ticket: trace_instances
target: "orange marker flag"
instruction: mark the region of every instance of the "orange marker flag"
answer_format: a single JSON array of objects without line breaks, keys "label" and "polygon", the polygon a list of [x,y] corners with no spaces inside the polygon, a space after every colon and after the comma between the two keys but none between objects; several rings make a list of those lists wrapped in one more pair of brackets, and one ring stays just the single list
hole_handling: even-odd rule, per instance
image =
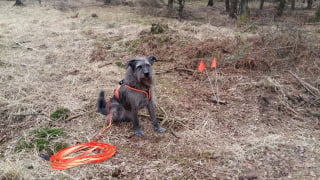
[{"label": "orange marker flag", "polygon": [[216,58],[215,56],[214,59],[212,61],[211,65],[211,69],[216,68],[217,65]]},{"label": "orange marker flag", "polygon": [[206,70],[206,68],[205,64],[203,60],[201,60],[199,65],[198,69],[201,73],[205,68]]}]

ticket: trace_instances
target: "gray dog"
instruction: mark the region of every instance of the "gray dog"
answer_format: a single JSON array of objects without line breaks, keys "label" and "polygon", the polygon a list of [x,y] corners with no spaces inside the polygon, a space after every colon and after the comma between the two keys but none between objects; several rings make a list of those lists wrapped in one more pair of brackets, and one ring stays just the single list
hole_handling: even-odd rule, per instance
[{"label": "gray dog", "polygon": [[147,108],[153,123],[155,130],[162,133],[166,131],[166,129],[161,127],[160,126],[156,118],[154,102],[153,89],[153,79],[152,66],[156,59],[154,56],[150,56],[146,58],[136,58],[128,61],[126,65],[126,74],[125,79],[119,82],[120,86],[115,90],[114,94],[111,99],[107,102],[105,99],[104,91],[101,91],[98,100],[98,112],[99,112],[112,118],[112,121],[117,122],[124,122],[133,121],[133,125],[134,131],[137,136],[143,136],[144,134],[141,130],[139,123],[138,116],[138,111],[146,106]]}]

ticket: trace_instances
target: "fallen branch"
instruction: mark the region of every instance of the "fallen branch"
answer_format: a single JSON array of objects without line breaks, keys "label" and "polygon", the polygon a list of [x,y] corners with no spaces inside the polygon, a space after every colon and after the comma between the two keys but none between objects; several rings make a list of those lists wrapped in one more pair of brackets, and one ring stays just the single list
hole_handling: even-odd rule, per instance
[{"label": "fallen branch", "polygon": [[65,120],[66,121],[71,121],[73,119],[80,117],[84,115],[84,113],[76,115],[70,117]]},{"label": "fallen branch", "polygon": [[6,135],[2,135],[4,136],[0,139],[0,143],[6,142],[4,141],[8,138],[7,137]]},{"label": "fallen branch", "polygon": [[190,73],[194,73],[195,71],[191,69],[181,68],[175,68],[175,70],[180,71],[185,71]]},{"label": "fallen branch", "polygon": [[305,25],[320,25],[320,22],[316,22],[318,23],[305,23]]},{"label": "fallen branch", "polygon": [[154,74],[158,75],[160,74],[164,74],[174,71],[172,70],[181,71],[186,71],[184,72],[192,73],[193,75],[194,71],[194,70],[183,68],[173,67],[175,68],[171,68],[161,72],[157,72]]},{"label": "fallen branch", "polygon": [[213,103],[218,104],[226,105],[228,103],[226,101],[216,100],[212,100]]},{"label": "fallen branch", "polygon": [[297,75],[290,71],[288,71],[293,77],[297,79],[302,86],[310,93],[314,96],[317,97],[319,97],[320,96],[320,92],[319,89],[318,89],[314,87],[310,84],[298,77]]},{"label": "fallen branch", "polygon": [[161,72],[157,72],[154,74],[158,75],[161,74],[165,74],[174,70],[176,67],[172,68],[171,68]]},{"label": "fallen branch", "polygon": [[273,48],[273,50],[278,50],[283,49],[294,48],[294,46],[283,46],[285,47],[281,47]]},{"label": "fallen branch", "polygon": [[161,125],[162,125],[167,121],[168,117],[167,112],[160,106],[161,111],[163,111],[164,115],[165,115],[162,121],[161,120]]},{"label": "fallen branch", "polygon": [[176,134],[171,127],[170,129],[169,129],[171,134],[175,137],[179,139],[180,139],[180,137],[176,135]]},{"label": "fallen branch", "polygon": [[267,79],[268,83],[269,83],[278,90],[278,91],[282,97],[279,97],[279,100],[284,106],[285,107],[295,115],[293,116],[299,117],[297,112],[287,103],[286,99],[288,96],[287,94],[283,89],[279,82],[278,82],[270,77],[267,77]]},{"label": "fallen branch", "polygon": [[98,68],[100,68],[113,64],[111,63],[106,63],[99,65]]},{"label": "fallen branch", "polygon": [[40,115],[48,117],[46,114],[42,113],[20,113],[16,114],[11,114],[14,116],[36,116]]}]

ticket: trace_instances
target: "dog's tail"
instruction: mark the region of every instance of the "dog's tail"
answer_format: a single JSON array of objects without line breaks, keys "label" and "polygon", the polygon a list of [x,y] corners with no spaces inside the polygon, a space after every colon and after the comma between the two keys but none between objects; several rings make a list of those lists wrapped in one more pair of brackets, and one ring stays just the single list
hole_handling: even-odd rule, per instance
[{"label": "dog's tail", "polygon": [[103,91],[101,91],[99,95],[97,104],[98,108],[98,112],[104,115],[107,115],[107,103],[105,99],[105,92]]}]

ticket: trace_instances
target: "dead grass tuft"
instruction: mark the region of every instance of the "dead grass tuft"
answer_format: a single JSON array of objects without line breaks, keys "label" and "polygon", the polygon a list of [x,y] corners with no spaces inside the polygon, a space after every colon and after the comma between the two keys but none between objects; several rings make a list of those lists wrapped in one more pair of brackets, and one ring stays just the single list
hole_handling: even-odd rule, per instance
[{"label": "dead grass tuft", "polygon": [[92,52],[90,56],[89,62],[91,63],[93,62],[106,61],[107,53],[106,49],[104,47],[98,46],[100,47],[96,47]]},{"label": "dead grass tuft", "polygon": [[6,172],[2,174],[1,173],[0,179],[3,180],[22,180],[24,179],[19,173],[14,170],[13,170]]}]

